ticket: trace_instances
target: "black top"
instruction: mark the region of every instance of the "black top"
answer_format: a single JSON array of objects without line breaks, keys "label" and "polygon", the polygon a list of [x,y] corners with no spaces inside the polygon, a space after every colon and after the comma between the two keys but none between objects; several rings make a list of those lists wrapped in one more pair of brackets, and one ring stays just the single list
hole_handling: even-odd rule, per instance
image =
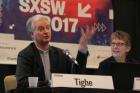
[{"label": "black top", "polygon": [[98,70],[98,74],[103,75],[111,75],[113,78],[114,88],[117,89],[130,90],[134,87],[133,86],[134,77],[140,76],[140,66],[139,62],[133,59],[129,59],[131,58],[127,57],[126,63],[122,63],[116,62],[114,58],[112,57],[110,57],[108,58],[102,62],[100,64]]},{"label": "black top", "polygon": [[[116,61],[113,56],[110,57],[104,60],[99,64],[98,73],[106,75],[111,75],[112,73],[110,70],[112,63],[120,63]],[[139,62],[137,60],[133,59],[128,56],[127,55],[126,62],[124,62],[128,64],[129,63],[135,64],[139,64]],[[122,64],[123,64],[123,63],[122,62]]]}]

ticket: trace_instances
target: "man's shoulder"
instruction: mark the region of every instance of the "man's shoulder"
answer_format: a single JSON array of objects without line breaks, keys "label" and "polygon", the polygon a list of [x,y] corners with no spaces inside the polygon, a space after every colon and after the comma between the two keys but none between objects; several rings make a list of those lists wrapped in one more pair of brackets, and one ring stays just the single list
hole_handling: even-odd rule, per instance
[{"label": "man's shoulder", "polygon": [[60,47],[50,46],[49,50],[52,51],[63,51],[63,49],[59,48]]},{"label": "man's shoulder", "polygon": [[19,54],[27,54],[27,55],[34,52],[32,51],[35,51],[36,47],[35,49],[35,44],[33,42],[31,43],[20,51]]}]

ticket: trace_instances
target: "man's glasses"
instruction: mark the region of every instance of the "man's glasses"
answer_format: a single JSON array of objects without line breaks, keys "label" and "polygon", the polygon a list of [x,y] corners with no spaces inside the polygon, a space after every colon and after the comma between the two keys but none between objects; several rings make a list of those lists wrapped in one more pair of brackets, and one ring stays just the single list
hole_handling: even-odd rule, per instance
[{"label": "man's glasses", "polygon": [[126,43],[118,42],[119,43],[113,42],[112,41],[111,46],[116,46],[114,45],[118,46],[122,46],[126,45]]}]

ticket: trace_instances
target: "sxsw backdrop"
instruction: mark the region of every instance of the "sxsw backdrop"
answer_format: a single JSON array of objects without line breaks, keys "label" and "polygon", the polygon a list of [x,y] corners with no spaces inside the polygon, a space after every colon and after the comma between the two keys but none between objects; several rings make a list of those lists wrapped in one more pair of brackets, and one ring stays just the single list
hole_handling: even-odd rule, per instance
[{"label": "sxsw backdrop", "polygon": [[[51,22],[52,36],[52,42],[57,43],[64,44],[78,44],[78,43],[81,33],[80,34],[81,28],[85,28],[87,26],[94,26],[97,30],[97,32],[94,37],[90,40],[89,45],[104,45],[108,46],[110,42],[110,34],[112,33],[113,29],[113,15],[112,4],[111,0],[0,0],[0,33],[9,34],[13,34],[14,36],[14,40],[23,40],[30,41],[31,39],[29,35],[27,33],[25,26],[27,19],[31,16],[38,14],[46,15],[50,17]],[[66,46],[64,46],[60,48],[64,48]],[[73,47],[68,47],[71,48]],[[73,52],[75,51],[74,49]],[[94,53],[89,53],[92,54]]]}]

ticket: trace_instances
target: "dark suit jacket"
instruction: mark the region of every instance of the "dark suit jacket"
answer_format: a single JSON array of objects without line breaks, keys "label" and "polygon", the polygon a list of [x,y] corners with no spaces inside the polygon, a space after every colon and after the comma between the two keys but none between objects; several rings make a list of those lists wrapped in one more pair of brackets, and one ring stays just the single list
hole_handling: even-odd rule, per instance
[{"label": "dark suit jacket", "polygon": [[[21,51],[19,52],[17,60],[16,76],[17,80],[17,87],[26,87],[28,86],[28,82],[27,78],[32,76],[36,76],[39,77],[39,86],[45,86],[49,84],[47,83],[49,82],[45,81],[45,77],[43,64],[41,58],[41,57],[37,48],[34,43],[31,43],[31,44]],[[86,67],[86,62],[88,54],[88,52],[86,55],[81,53],[78,50],[77,60],[79,63],[79,65],[74,64],[74,63],[68,56],[64,54],[62,49],[57,48],[53,46],[50,46],[49,51],[50,62],[51,68],[51,73],[83,73]]]}]

